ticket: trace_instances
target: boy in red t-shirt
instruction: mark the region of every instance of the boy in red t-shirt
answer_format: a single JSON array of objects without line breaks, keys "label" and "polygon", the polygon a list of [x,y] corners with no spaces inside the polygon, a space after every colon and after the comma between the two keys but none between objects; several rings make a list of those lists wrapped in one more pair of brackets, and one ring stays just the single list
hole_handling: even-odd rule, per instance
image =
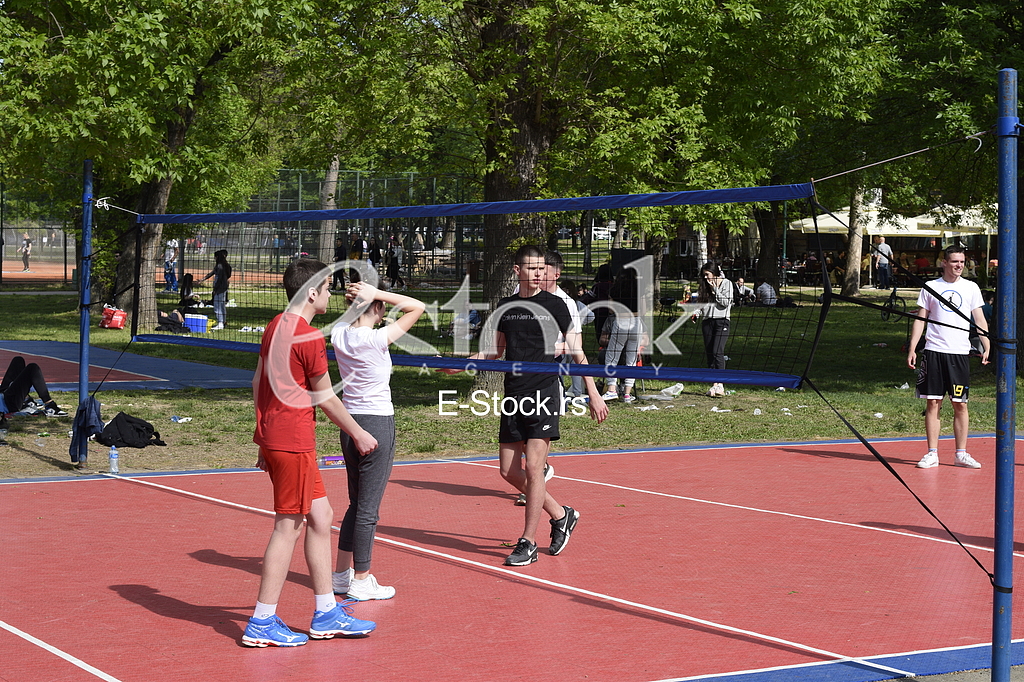
[{"label": "boy in red t-shirt", "polygon": [[291,304],[269,323],[263,337],[253,384],[256,419],[254,442],[260,446],[257,466],[269,473],[274,489],[275,526],[265,553],[257,604],[242,639],[246,646],[297,646],[307,643],[309,636],[291,631],[275,613],[289,569],[294,550],[305,520],[304,552],[316,599],[316,607],[309,633],[314,639],[327,639],[339,635],[364,635],[374,630],[377,624],[351,617],[351,601],[335,602],[331,578],[333,510],[329,504],[317,464],[315,432],[315,409],[318,405],[329,418],[351,437],[362,455],[377,447],[376,440],[356,423],[333,392],[323,334],[309,324],[314,316],[325,312],[330,299],[329,278],[320,273],[327,267],[319,261],[301,258],[290,265],[284,275],[284,285]]}]

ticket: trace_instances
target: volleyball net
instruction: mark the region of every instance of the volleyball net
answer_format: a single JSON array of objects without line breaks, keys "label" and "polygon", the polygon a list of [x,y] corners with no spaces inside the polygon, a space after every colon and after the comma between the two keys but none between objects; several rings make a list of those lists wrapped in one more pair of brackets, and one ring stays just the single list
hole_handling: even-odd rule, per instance
[{"label": "volleyball net", "polygon": [[[625,267],[634,269],[640,282],[638,308],[645,327],[640,362],[634,367],[605,365],[601,338],[593,321],[583,327],[584,348],[592,365],[532,367],[529,371],[640,379],[665,382],[696,381],[797,388],[811,361],[821,328],[828,273],[824,269],[798,274],[787,263],[784,225],[774,232],[776,243],[765,249],[754,222],[754,211],[773,202],[803,202],[813,195],[809,184],[523,201],[291,211],[254,211],[239,213],[139,215],[137,225],[164,224],[164,235],[187,234],[191,236],[166,239],[159,260],[175,256],[172,279],[179,284],[185,273],[200,281],[213,271],[215,251],[226,250],[232,269],[224,330],[212,331],[215,320],[208,280],[195,289],[205,305],[196,312],[208,320],[191,325],[188,334],[157,330],[158,310],[169,313],[179,302],[175,292],[164,292],[164,263],[155,264],[158,294],[149,302],[143,299],[134,326],[134,340],[247,350],[256,350],[265,323],[288,305],[281,281],[286,265],[298,258],[315,258],[335,267],[331,285],[339,289],[354,276],[398,289],[425,302],[428,310],[392,356],[395,364],[436,368],[467,368],[466,357],[479,349],[479,334],[496,299],[513,293],[512,269],[488,267],[495,250],[486,246],[501,241],[486,233],[499,215],[501,226],[531,225],[538,245],[559,252],[564,262],[560,283],[573,294],[593,288]],[[709,370],[700,325],[691,323],[699,267],[705,262],[719,263],[730,281],[743,279],[752,292],[759,279],[768,279],[776,305],[741,296],[732,309],[726,353],[728,370]],[[687,207],[726,205],[731,210],[697,228]],[[340,317],[346,310],[343,297],[337,296],[324,322]],[[508,362],[475,362],[473,369],[509,371]],[[588,303],[598,323],[608,315],[607,302]],[[772,253],[770,267],[757,261]]]}]

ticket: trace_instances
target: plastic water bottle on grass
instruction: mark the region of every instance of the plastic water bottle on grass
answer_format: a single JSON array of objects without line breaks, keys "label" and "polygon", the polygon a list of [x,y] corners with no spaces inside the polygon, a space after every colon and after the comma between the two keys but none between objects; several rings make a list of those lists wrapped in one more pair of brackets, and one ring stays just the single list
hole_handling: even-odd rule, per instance
[{"label": "plastic water bottle on grass", "polygon": [[112,445],[109,452],[109,473],[119,473],[119,453],[116,447]]}]

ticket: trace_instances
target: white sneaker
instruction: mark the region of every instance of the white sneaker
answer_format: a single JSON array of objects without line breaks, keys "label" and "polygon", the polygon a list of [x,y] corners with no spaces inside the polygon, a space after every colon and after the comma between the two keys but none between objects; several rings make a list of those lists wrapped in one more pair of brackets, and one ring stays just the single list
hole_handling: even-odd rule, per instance
[{"label": "white sneaker", "polygon": [[348,592],[352,578],[353,570],[354,569],[350,568],[342,572],[333,572],[332,575],[333,591],[335,595],[344,595]]},{"label": "white sneaker", "polygon": [[628,404],[633,402],[636,401],[636,397],[631,394],[627,394],[623,396],[623,402]]},{"label": "white sneaker", "polygon": [[365,579],[361,580],[352,578],[348,592],[349,597],[358,601],[377,600],[385,600],[393,598],[396,593],[395,588],[390,586],[382,586],[378,584],[374,576],[371,574]]},{"label": "white sneaker", "polygon": [[923,469],[937,467],[939,464],[939,459],[937,453],[929,452],[918,462],[916,466]]},{"label": "white sneaker", "polygon": [[545,481],[549,481],[554,475],[554,469],[550,464],[546,464],[544,472],[544,477]]},{"label": "white sneaker", "polygon": [[955,466],[965,467],[975,469],[981,468],[981,464],[971,457],[972,456],[965,452],[964,453],[955,455]]},{"label": "white sneaker", "polygon": [[604,401],[614,400],[618,399],[618,393],[614,391],[608,391],[601,396]]},{"label": "white sneaker", "polygon": [[211,331],[217,331],[225,329],[223,324],[218,324],[211,328]]}]

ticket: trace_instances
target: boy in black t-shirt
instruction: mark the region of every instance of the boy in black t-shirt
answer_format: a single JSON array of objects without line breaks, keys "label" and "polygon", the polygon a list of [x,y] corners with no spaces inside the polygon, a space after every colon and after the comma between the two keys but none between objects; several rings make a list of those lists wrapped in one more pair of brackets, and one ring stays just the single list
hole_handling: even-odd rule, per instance
[{"label": "boy in black t-shirt", "polygon": [[[514,550],[505,561],[505,565],[520,566],[536,562],[538,553],[535,537],[542,510],[550,515],[551,533],[550,555],[557,555],[564,549],[579,517],[579,512],[570,507],[560,505],[547,493],[544,472],[551,441],[559,439],[559,419],[562,409],[562,396],[558,374],[525,373],[514,370],[505,374],[505,397],[493,403],[501,410],[499,438],[499,457],[502,478],[527,495],[524,531]],[[513,268],[521,287],[518,295],[502,299],[485,328],[496,329],[492,335],[485,332],[482,343],[484,348],[469,359],[494,359],[502,357],[511,362],[554,362],[557,350],[563,350],[579,364],[587,364],[579,333],[573,331],[569,312],[561,298],[542,290],[546,272],[544,253],[538,246],[526,245],[516,252]],[[586,377],[585,382],[590,401],[590,416],[600,424],[609,412],[592,378]],[[556,349],[559,332],[565,336],[565,349]],[[526,459],[525,471],[522,462],[523,454]],[[460,370],[442,370],[452,374]],[[492,346],[485,346],[493,338]]]}]

